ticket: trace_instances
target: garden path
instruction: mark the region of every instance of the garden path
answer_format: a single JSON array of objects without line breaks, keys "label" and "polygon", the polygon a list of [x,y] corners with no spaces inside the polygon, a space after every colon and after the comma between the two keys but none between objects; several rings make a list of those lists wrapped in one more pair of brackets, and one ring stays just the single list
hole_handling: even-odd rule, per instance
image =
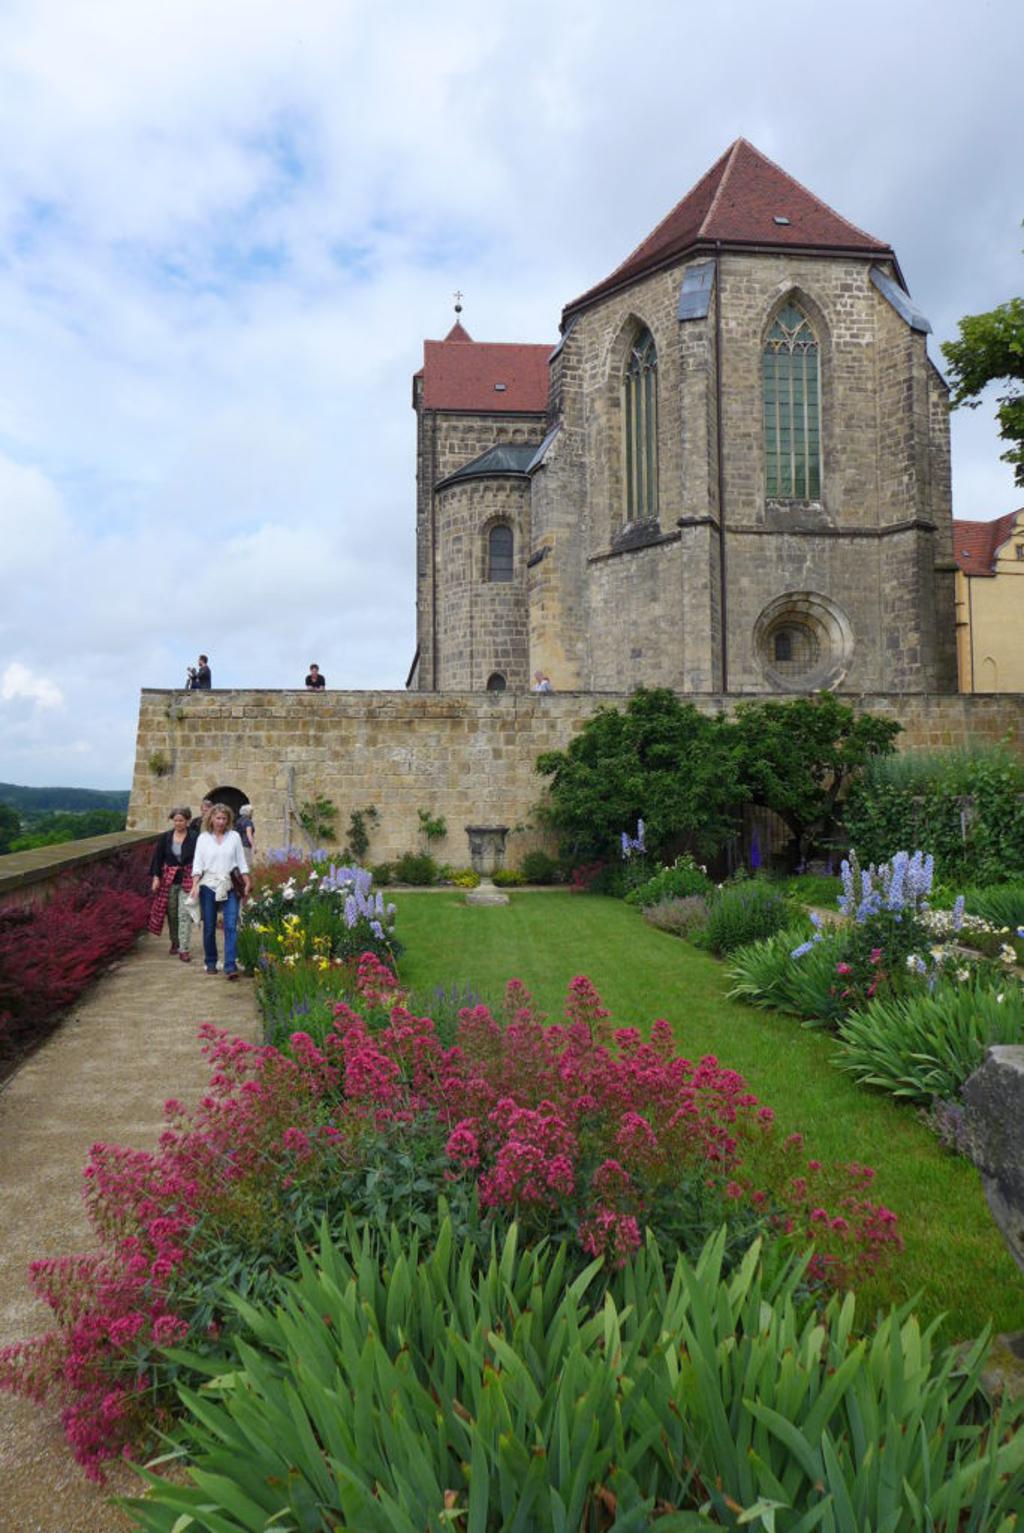
[{"label": "garden path", "polygon": [[[131,953],[98,982],[57,1031],[9,1080],[0,1094],[0,1185],[3,1201],[3,1239],[0,1243],[0,1345],[46,1330],[50,1311],[31,1297],[25,1276],[31,1259],[89,1249],[92,1242],[80,1194],[81,1174],[91,1143],[107,1139],[141,1148],[153,1147],[163,1126],[162,1103],[173,1095],[187,1104],[201,1095],[208,1077],[195,1037],[199,1023],[210,1020],[252,1040],[260,1034],[251,984],[205,979],[201,961],[187,967],[168,957],[165,939],[144,935]],[[136,1493],[139,1482],[126,1471],[116,1473],[107,1492],[87,1482],[65,1444],[55,1410],[2,1394],[0,1404],[0,1527],[21,1533],[120,1533],[131,1524],[105,1500],[111,1489]]]}]

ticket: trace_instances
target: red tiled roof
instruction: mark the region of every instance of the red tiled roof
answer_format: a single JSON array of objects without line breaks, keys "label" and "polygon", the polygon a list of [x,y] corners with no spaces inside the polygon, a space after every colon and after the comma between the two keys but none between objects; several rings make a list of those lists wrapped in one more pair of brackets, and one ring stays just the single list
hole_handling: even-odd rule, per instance
[{"label": "red tiled roof", "polygon": [[1022,511],[1015,511],[989,522],[958,520],[953,521],[954,557],[962,573],[973,576],[995,576],[994,564],[998,551],[1013,533],[1015,523]]},{"label": "red tiled roof", "polygon": [[424,409],[495,413],[545,413],[548,401],[548,361],[552,348],[550,344],[476,343],[458,320],[443,341],[424,341],[423,383],[422,402]]},{"label": "red tiled roof", "polygon": [[[693,247],[720,241],[726,246],[745,245],[854,251],[881,256],[892,255],[891,248],[840,216],[744,139],[739,137],[650,234],[607,278],[565,307],[564,315],[682,256]],[[775,217],[787,218],[788,223],[778,224]]]}]

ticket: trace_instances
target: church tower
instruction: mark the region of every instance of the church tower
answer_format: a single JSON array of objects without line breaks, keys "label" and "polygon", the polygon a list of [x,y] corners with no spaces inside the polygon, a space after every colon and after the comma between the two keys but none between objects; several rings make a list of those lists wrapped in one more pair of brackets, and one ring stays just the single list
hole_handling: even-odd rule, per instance
[{"label": "church tower", "polygon": [[472,342],[458,322],[444,342],[428,342],[413,393],[418,419],[418,686],[437,691],[525,686],[533,669],[546,670],[558,691],[619,692],[660,684],[684,693],[947,692],[956,688],[947,388],[925,350],[929,324],[911,300],[892,247],[853,225],[740,138],[612,273],[564,308],[558,346],[487,346]]}]

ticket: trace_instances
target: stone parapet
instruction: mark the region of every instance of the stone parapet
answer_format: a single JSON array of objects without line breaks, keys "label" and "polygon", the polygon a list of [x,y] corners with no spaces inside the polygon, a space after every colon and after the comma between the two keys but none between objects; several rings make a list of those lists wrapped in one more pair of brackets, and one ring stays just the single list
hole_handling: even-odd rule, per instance
[{"label": "stone parapet", "polygon": [[57,884],[89,864],[103,860],[128,848],[154,839],[154,831],[166,828],[161,824],[148,829],[134,829],[0,856],[0,909],[14,905],[41,903],[49,898]]},{"label": "stone parapet", "polygon": [[[234,788],[255,805],[258,845],[264,849],[305,842],[296,814],[304,802],[323,795],[336,805],[342,842],[352,812],[375,804],[380,817],[367,857],[375,863],[423,848],[418,809],[445,818],[449,835],[430,849],[439,859],[463,867],[470,861],[465,825],[500,824],[511,826],[507,862],[516,867],[527,850],[544,842],[535,811],[546,785],[534,768],[539,753],[563,748],[600,706],[625,707],[629,693],[560,692],[542,697],[528,692],[474,693],[221,690],[192,693],[147,689],[142,692],[129,828],[143,833],[163,829],[171,805],[186,802],[194,809],[217,788]],[[937,748],[1004,739],[1021,749],[1024,694],[977,696],[862,694],[843,697],[857,708],[901,721],[900,746]],[[743,697],[688,693],[684,699],[707,713],[730,711]]]}]

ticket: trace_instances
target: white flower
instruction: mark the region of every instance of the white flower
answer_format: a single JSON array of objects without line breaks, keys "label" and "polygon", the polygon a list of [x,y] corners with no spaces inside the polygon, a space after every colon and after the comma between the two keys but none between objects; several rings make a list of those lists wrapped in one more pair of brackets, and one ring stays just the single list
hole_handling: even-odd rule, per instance
[{"label": "white flower", "polygon": [[997,1003],[1001,1004],[1004,1000],[1004,993],[998,993],[995,998]]},{"label": "white flower", "polygon": [[292,900],[295,896],[294,890],[290,888],[286,887],[283,891],[283,898],[286,900]]},{"label": "white flower", "polygon": [[1001,946],[999,958],[1006,964],[1011,965],[1016,963],[1017,957],[1015,949],[1011,946],[1005,943]]},{"label": "white flower", "polygon": [[964,982],[970,979],[970,971],[965,968],[961,968],[956,971],[956,977],[959,982]]},{"label": "white flower", "polygon": [[906,967],[912,971],[916,969],[918,961],[916,955],[911,954],[906,957]]}]

